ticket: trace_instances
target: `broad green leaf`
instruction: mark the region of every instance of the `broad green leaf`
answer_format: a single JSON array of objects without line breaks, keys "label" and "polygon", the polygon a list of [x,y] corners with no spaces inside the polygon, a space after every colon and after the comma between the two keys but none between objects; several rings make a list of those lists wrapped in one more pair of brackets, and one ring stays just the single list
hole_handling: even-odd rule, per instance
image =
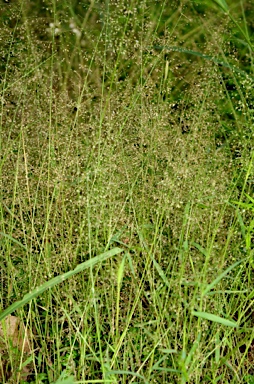
[{"label": "broad green leaf", "polygon": [[62,282],[78,273],[82,272],[84,270],[92,267],[96,265],[96,264],[116,255],[122,252],[123,250],[119,248],[115,248],[95,257],[86,261],[86,262],[79,264],[75,269],[63,274],[56,277],[48,281],[25,295],[22,300],[18,301],[14,303],[2,312],[0,314],[0,321],[10,314],[16,310],[20,308],[39,295],[58,284],[62,283]]},{"label": "broad green leaf", "polygon": [[205,312],[201,312],[193,311],[192,314],[193,315],[197,317],[201,318],[214,322],[219,323],[226,326],[233,327],[238,327],[237,323],[220,317],[216,315],[214,315],[210,313]]}]

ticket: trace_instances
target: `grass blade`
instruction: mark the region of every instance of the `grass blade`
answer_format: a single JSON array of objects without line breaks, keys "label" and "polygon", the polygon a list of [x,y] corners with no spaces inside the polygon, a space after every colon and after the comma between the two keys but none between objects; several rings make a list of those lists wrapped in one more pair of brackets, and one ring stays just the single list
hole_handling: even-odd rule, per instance
[{"label": "grass blade", "polygon": [[52,384],[75,384],[75,383],[74,379],[75,380],[74,376],[69,376],[68,378],[63,378],[62,380],[61,376],[55,383]]},{"label": "grass blade", "polygon": [[27,248],[20,242],[11,236],[2,232],[0,232],[0,236],[1,235],[6,238],[18,245],[27,251]]},{"label": "grass blade", "polygon": [[213,0],[213,2],[217,4],[223,11],[227,13],[229,12],[229,8],[225,0]]},{"label": "grass blade", "polygon": [[122,252],[123,250],[119,248],[115,248],[106,252],[86,261],[86,262],[80,264],[73,270],[69,271],[50,280],[25,295],[22,300],[18,301],[14,303],[5,310],[0,313],[0,321],[10,314],[16,310],[20,308],[36,297],[41,294],[45,291],[55,286],[56,285],[61,283],[67,279],[81,272],[86,269],[90,268],[96,265],[96,264],[105,260]]},{"label": "grass blade", "polygon": [[160,266],[157,262],[152,255],[150,256],[159,275],[162,279],[165,285],[170,289],[171,289],[170,283],[169,282],[165,274]]},{"label": "grass blade", "polygon": [[205,295],[215,287],[215,285],[217,285],[223,277],[227,275],[228,273],[245,260],[246,259],[242,259],[236,262],[232,265],[229,267],[215,279],[212,283],[208,284],[206,288],[203,292],[202,294],[203,296]]},{"label": "grass blade", "polygon": [[145,382],[144,383],[148,384],[148,383],[145,378],[141,375],[137,373],[129,371],[121,370],[113,370],[108,372],[107,371],[106,376],[113,375],[129,375],[140,378],[141,379]]},{"label": "grass blade", "polygon": [[205,312],[201,312],[193,311],[192,314],[194,316],[208,320],[214,322],[219,323],[223,325],[231,327],[235,327],[238,328],[238,327],[237,323],[234,322],[220,317],[216,315],[214,315],[210,313]]},{"label": "grass blade", "polygon": [[192,241],[191,244],[192,245],[196,247],[194,248],[196,248],[206,257],[208,257],[209,254],[205,248],[204,248],[197,243]]},{"label": "grass blade", "polygon": [[253,80],[253,76],[249,75],[247,72],[243,71],[237,67],[226,62],[215,58],[212,56],[203,54],[203,53],[196,51],[186,49],[182,47],[172,46],[159,46],[155,45],[157,46],[148,47],[148,49],[153,49],[161,51],[163,50],[188,54],[199,57],[214,62],[214,63],[219,65],[230,69],[234,72],[236,72],[245,76],[251,77]]}]

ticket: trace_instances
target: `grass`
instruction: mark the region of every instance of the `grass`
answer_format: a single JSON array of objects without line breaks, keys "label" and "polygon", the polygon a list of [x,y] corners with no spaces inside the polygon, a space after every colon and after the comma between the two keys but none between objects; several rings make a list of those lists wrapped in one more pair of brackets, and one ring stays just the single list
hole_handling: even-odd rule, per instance
[{"label": "grass", "polygon": [[[7,383],[240,383],[254,383],[253,354],[253,159],[253,5],[242,0],[233,4],[224,1],[142,2],[115,2],[19,1],[1,5],[1,104],[0,273],[1,278],[0,311],[0,382]],[[9,319],[18,320],[20,325],[11,333]]]}]

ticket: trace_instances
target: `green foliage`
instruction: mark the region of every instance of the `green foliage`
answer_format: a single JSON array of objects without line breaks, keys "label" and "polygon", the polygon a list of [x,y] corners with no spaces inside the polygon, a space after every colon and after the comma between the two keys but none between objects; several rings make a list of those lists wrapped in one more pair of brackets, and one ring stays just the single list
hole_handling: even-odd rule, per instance
[{"label": "green foliage", "polygon": [[225,0],[213,0],[213,2],[217,4],[223,11],[227,13],[229,12],[229,8]]},{"label": "green foliage", "polygon": [[5,338],[0,370],[10,382],[21,383],[20,371],[27,366],[29,383],[113,382],[130,383],[218,383],[251,382],[253,361],[253,204],[253,80],[252,5],[246,1],[234,4],[224,1],[106,1],[35,1],[1,4],[0,124],[1,164],[0,234],[1,320],[14,311],[31,335],[32,351],[28,358],[23,349],[14,355],[11,339]]},{"label": "green foliage", "polygon": [[200,312],[194,311],[192,312],[193,316],[199,317],[203,319],[204,319],[217,323],[221,324],[225,326],[232,327],[236,328],[237,326],[238,325],[234,322],[230,320],[223,318],[220,317],[216,315],[210,313],[204,312]]},{"label": "green foliage", "polygon": [[123,251],[119,248],[115,248],[98,256],[92,258],[83,263],[78,265],[73,271],[69,271],[46,282],[40,286],[35,288],[35,289],[24,296],[22,300],[14,303],[4,311],[0,313],[0,321],[6,317],[13,312],[19,309],[33,299],[40,295],[47,290],[52,288],[57,285],[61,283],[67,279],[83,271],[83,270],[91,268],[98,263],[103,261],[110,257],[115,256]]}]

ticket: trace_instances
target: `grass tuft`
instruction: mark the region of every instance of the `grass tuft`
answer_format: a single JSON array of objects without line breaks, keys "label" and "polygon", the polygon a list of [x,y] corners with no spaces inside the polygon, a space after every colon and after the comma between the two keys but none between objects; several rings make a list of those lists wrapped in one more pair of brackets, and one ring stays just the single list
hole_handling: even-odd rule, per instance
[{"label": "grass tuft", "polygon": [[42,1],[1,3],[0,54],[0,173],[0,282],[0,382],[45,384],[52,383],[251,383],[253,379],[253,222],[253,105],[254,101],[252,24],[254,9],[251,2],[201,1],[126,2],[122,0],[103,2],[99,0],[90,2]]}]

